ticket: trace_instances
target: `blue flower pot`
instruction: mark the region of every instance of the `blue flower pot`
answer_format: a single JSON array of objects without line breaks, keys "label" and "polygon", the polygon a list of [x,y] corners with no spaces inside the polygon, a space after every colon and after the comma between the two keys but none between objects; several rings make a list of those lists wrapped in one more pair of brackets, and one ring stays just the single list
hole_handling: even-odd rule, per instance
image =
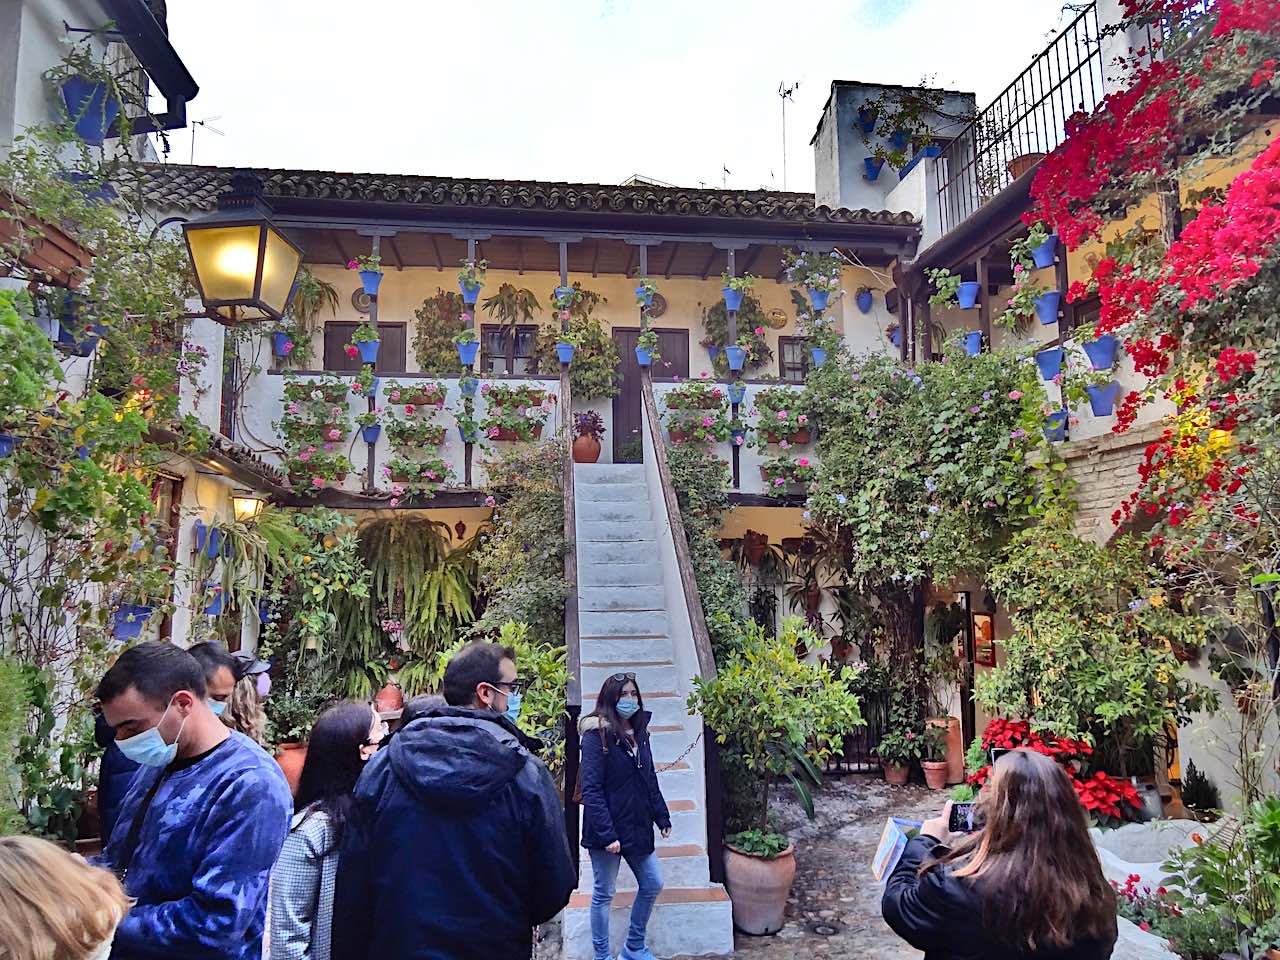
[{"label": "blue flower pot", "polygon": [[1101,370],[1112,369],[1116,359],[1118,340],[1114,335],[1106,334],[1092,341],[1083,343],[1083,348],[1094,370]]},{"label": "blue flower pot", "polygon": [[557,286],[554,290],[554,295],[557,300],[562,302],[571,301],[574,294],[574,288],[570,286]]},{"label": "blue flower pot", "polygon": [[1057,322],[1061,294],[1057,291],[1049,291],[1035,299],[1035,310],[1042,325],[1051,325]]},{"label": "blue flower pot", "polygon": [[110,183],[101,183],[92,175],[80,172],[67,172],[58,175],[63,179],[80,188],[80,192],[87,203],[108,203],[117,199],[118,193]]},{"label": "blue flower pot", "polygon": [[643,368],[651,367],[652,359],[650,352],[642,347],[638,346],[634,348],[638,365]]},{"label": "blue flower pot", "polygon": [[382,271],[360,270],[359,273],[364,292],[369,296],[374,298],[377,294],[383,277]]},{"label": "blue flower pot", "polygon": [[867,289],[856,293],[855,302],[859,310],[865,314],[869,313],[872,308],[874,300],[873,293]]},{"label": "blue flower pot", "polygon": [[125,640],[136,639],[140,634],[147,620],[153,612],[153,608],[147,605],[125,604],[117,608],[113,616],[113,633],[116,639]]},{"label": "blue flower pot", "polygon": [[1057,238],[1056,234],[1050,234],[1044,242],[1030,251],[1036,268],[1047,268],[1054,265],[1056,254]]},{"label": "blue flower pot", "polygon": [[469,287],[461,281],[459,281],[459,287],[464,304],[473,306],[477,302],[482,285],[477,283],[474,287]]},{"label": "blue flower pot", "polygon": [[869,109],[866,105],[859,107],[857,113],[859,130],[864,134],[869,135],[874,131],[876,121],[878,118],[878,111],[873,107]]},{"label": "blue flower pot", "polygon": [[722,290],[723,295],[727,310],[735,312],[740,309],[744,293],[726,286]]},{"label": "blue flower pot", "polygon": [[815,310],[820,311],[826,310],[830,301],[831,293],[813,288],[808,288],[808,294]]},{"label": "blue flower pot", "polygon": [[740,405],[744,402],[746,393],[746,384],[739,382],[728,384],[728,397],[732,405]]},{"label": "blue flower pot", "polygon": [[981,353],[982,343],[982,335],[981,331],[970,331],[966,334],[964,343],[966,352],[969,356],[976,356]]},{"label": "blue flower pot", "polygon": [[[745,439],[747,430],[743,428],[732,428],[730,431],[730,437],[731,441],[735,441],[739,438]],[[735,443],[734,445],[739,445]]]},{"label": "blue flower pot", "polygon": [[208,558],[216,558],[221,551],[223,535],[222,529],[208,527],[198,519],[195,524],[195,545],[197,554],[203,552]]},{"label": "blue flower pot", "polygon": [[272,334],[273,353],[277,357],[283,358],[287,356],[291,351],[293,347],[293,342],[290,336],[286,332],[277,331]]},{"label": "blue flower pot", "polygon": [[0,434],[0,458],[8,457],[12,455],[14,451],[16,442],[15,438],[11,435],[4,434]]},{"label": "blue flower pot", "polygon": [[646,307],[651,306],[654,296],[654,291],[650,291],[642,286],[638,286],[635,290],[638,305]]},{"label": "blue flower pot", "polygon": [[1088,395],[1092,414],[1096,417],[1108,417],[1113,414],[1115,401],[1120,387],[1118,382],[1113,381],[1107,384],[1099,386],[1095,385],[1090,385],[1085,388]]},{"label": "blue flower pot", "polygon": [[269,622],[272,618],[272,609],[268,600],[261,600],[258,605],[258,614],[260,623],[265,624]]},{"label": "blue flower pot", "polygon": [[720,347],[715,344],[709,344],[706,348],[710,359],[714,362],[720,351]]},{"label": "blue flower pot", "polygon": [[959,284],[957,292],[958,303],[961,309],[972,309],[976,307],[978,298],[981,291],[981,284],[975,281],[964,281]]},{"label": "blue flower pot", "polygon": [[900,349],[902,344],[902,334],[900,329],[893,331],[890,338],[893,345],[896,349]]},{"label": "blue flower pot", "polygon": [[460,427],[458,429],[461,440],[465,443],[475,443],[478,439],[478,433],[474,430],[468,432]]},{"label": "blue flower pot", "polygon": [[376,444],[379,438],[382,428],[380,424],[375,424],[362,427],[361,432],[363,441],[367,444],[372,445]]},{"label": "blue flower pot", "polygon": [[1060,373],[1064,352],[1061,347],[1038,351],[1035,358],[1041,377],[1044,381],[1051,381]]},{"label": "blue flower pot", "polygon": [[827,350],[817,347],[811,347],[809,352],[814,366],[819,367],[823,366],[827,357]]},{"label": "blue flower pot", "polygon": [[734,345],[725,346],[725,353],[730,371],[742,371],[746,358],[746,350],[740,346]]},{"label": "blue flower pot", "polygon": [[361,362],[367,364],[372,364],[376,363],[377,358],[380,345],[380,340],[375,340],[371,341],[363,341],[356,344]]},{"label": "blue flower pot", "polygon": [[901,130],[894,130],[889,137],[889,142],[892,148],[896,151],[902,151],[906,149],[909,141],[909,135],[907,131]]},{"label": "blue flower pot", "polygon": [[463,366],[470,366],[474,364],[479,350],[480,343],[477,341],[466,343],[456,343],[455,345],[461,362]]},{"label": "blue flower pot", "polygon": [[1060,410],[1046,416],[1044,431],[1046,439],[1051,442],[1064,441],[1068,415],[1066,410]]},{"label": "blue flower pot", "polygon": [[465,396],[474,396],[478,393],[479,381],[476,377],[463,377],[460,381],[460,387],[461,393]]},{"label": "blue flower pot", "polygon": [[575,345],[571,343],[559,342],[555,345],[560,364],[567,365],[572,361],[575,350]]},{"label": "blue flower pot", "polygon": [[218,590],[213,592],[213,598],[204,609],[204,613],[209,616],[218,616],[222,614],[225,604],[225,595],[224,591]]},{"label": "blue flower pot", "polygon": [[872,156],[864,157],[865,179],[873,182],[877,180],[884,166],[885,159]]},{"label": "blue flower pot", "polygon": [[84,461],[89,460],[90,451],[88,446],[82,445],[76,448],[76,454],[79,460]]},{"label": "blue flower pot", "polygon": [[91,81],[78,75],[62,81],[61,90],[68,113],[73,120],[76,134],[88,144],[98,146],[103,143],[107,133],[120,112],[120,102],[109,94],[104,83]]}]

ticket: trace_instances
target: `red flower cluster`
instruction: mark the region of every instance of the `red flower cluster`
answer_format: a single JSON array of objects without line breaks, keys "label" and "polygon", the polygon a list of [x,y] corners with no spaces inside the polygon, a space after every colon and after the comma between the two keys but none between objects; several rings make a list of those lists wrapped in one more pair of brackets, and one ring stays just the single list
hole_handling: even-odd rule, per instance
[{"label": "red flower cluster", "polygon": [[[1032,730],[1029,721],[1013,720],[996,717],[989,722],[982,735],[981,742],[984,750],[1026,748],[1050,757],[1064,764],[1071,760],[1083,758],[1092,754],[1093,748],[1086,742]],[[968,777],[969,784],[981,786],[989,776],[991,767],[987,765]]]},{"label": "red flower cluster", "polygon": [[1136,788],[1130,781],[1111,776],[1099,770],[1091,777],[1085,780],[1073,779],[1074,786],[1083,806],[1092,813],[1123,820],[1128,818],[1130,814],[1142,808],[1143,804]]},{"label": "red flower cluster", "polygon": [[1222,382],[1226,383],[1242,375],[1253,371],[1256,361],[1256,353],[1238,350],[1227,346],[1219,355],[1215,365],[1216,372]]}]

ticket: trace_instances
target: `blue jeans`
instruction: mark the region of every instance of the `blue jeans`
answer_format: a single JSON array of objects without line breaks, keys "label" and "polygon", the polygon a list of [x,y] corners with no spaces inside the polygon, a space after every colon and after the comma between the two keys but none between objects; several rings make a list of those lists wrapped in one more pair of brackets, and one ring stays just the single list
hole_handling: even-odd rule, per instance
[{"label": "blue jeans", "polygon": [[[605,850],[589,849],[593,872],[593,887],[590,916],[592,939],[596,960],[610,959],[609,914],[615,891],[617,875],[623,855],[609,853]],[[644,856],[626,856],[627,862],[637,880],[638,886],[630,917],[630,925],[626,940],[626,948],[631,951],[644,950],[647,924],[655,902],[664,887],[658,856],[654,852]]]}]

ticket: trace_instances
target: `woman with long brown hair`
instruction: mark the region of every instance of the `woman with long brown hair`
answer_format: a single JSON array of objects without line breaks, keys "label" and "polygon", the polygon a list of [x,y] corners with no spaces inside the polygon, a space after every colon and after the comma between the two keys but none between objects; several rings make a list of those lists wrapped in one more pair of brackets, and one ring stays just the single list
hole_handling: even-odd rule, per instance
[{"label": "woman with long brown hair", "polygon": [[983,825],[950,848],[941,840],[948,835],[949,803],[943,816],[924,822],[920,835],[910,841],[888,882],[882,900],[882,916],[903,939],[926,954],[926,960],[1105,960],[1111,956],[1117,936],[1116,897],[1105,879],[1089,834],[1086,814],[1065,771],[1050,758],[1028,750],[1014,750],[1000,757],[974,811]]}]

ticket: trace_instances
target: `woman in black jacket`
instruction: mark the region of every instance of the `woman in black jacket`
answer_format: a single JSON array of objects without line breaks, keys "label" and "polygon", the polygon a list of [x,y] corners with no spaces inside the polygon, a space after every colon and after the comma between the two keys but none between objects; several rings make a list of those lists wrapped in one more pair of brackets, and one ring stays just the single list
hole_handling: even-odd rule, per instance
[{"label": "woman in black jacket", "polygon": [[618,960],[655,960],[645,945],[647,922],[663,883],[654,841],[654,825],[668,838],[672,829],[669,813],[659,787],[647,728],[652,715],[644,710],[634,673],[617,673],[605,680],[598,696],[595,709],[580,721],[581,761],[579,774],[584,812],[582,844],[589,851],[593,873],[593,888],[590,918],[595,960],[610,960],[609,917],[620,861],[625,858],[637,881],[638,888],[632,909],[628,934]]},{"label": "woman in black jacket", "polygon": [[1088,831],[1086,814],[1065,771],[1053,759],[1026,749],[1004,754],[994,766],[992,778],[983,789],[975,813],[983,826],[951,847],[945,846],[951,803],[941,817],[924,822],[920,835],[910,841],[887,883],[882,902],[882,914],[894,931],[932,960],[1106,960],[1111,956],[1117,936],[1116,897],[1105,879]]}]

